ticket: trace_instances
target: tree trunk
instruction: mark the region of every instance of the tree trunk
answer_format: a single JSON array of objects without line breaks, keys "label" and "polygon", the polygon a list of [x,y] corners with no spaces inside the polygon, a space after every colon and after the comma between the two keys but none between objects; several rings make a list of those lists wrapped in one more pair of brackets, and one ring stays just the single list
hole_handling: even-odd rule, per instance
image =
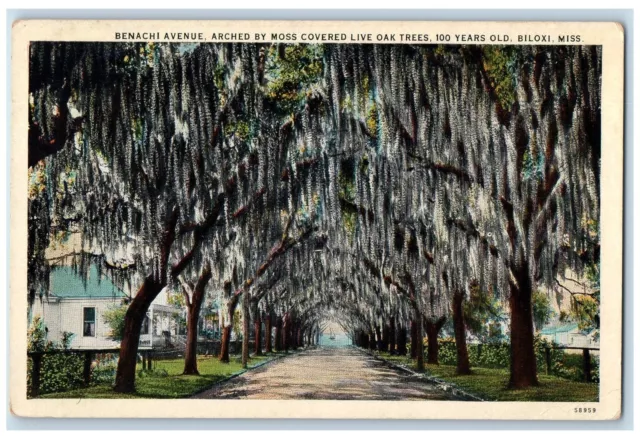
[{"label": "tree trunk", "polygon": [[124,332],[121,344],[114,389],[117,393],[133,393],[135,390],[135,376],[137,360],[137,354],[142,323],[150,306],[153,301],[165,286],[165,282],[161,281],[155,281],[151,276],[146,279],[129,306],[126,312],[124,322]]},{"label": "tree trunk", "polygon": [[509,387],[518,389],[538,385],[536,365],[532,308],[532,284],[526,265],[518,271],[517,285],[511,285],[511,295],[509,300],[511,313],[511,362]]},{"label": "tree trunk", "polygon": [[376,345],[375,336],[373,331],[370,331],[369,334],[369,348],[370,350],[374,350],[376,349]]},{"label": "tree trunk", "polygon": [[272,346],[272,337],[271,332],[272,334],[271,317],[271,313],[267,313],[266,315],[265,322],[265,336],[264,334],[265,342],[265,351],[266,353],[270,353],[273,351]]},{"label": "tree trunk", "polygon": [[383,349],[383,345],[380,327],[378,326],[376,326],[375,331],[376,332],[377,348],[378,351],[382,351]]},{"label": "tree trunk", "polygon": [[243,295],[242,305],[243,321],[243,330],[242,353],[242,367],[247,369],[249,357],[249,348],[250,326],[250,319],[249,296],[249,292],[244,290]]},{"label": "tree trunk", "polygon": [[281,317],[277,317],[276,321],[275,342],[275,350],[279,352],[282,351],[283,337],[283,333],[282,329],[283,325],[282,319]]},{"label": "tree trunk", "polygon": [[411,332],[411,358],[414,359],[417,357],[418,335],[418,326],[416,322],[416,320],[412,320],[410,324]]},{"label": "tree trunk", "polygon": [[283,350],[287,353],[289,348],[290,334],[289,336],[290,330],[290,324],[289,317],[285,315],[284,319],[283,317],[282,340]]},{"label": "tree trunk", "polygon": [[262,344],[261,340],[262,336],[261,332],[262,328],[262,323],[259,312],[257,312],[255,318],[254,322],[255,344],[254,352],[256,356],[262,355]]},{"label": "tree trunk", "polygon": [[432,320],[427,319],[426,323],[427,339],[428,344],[427,361],[428,364],[439,364],[438,359],[439,346],[438,341],[438,336],[440,331],[446,320],[446,317],[441,317],[435,322],[430,321]]},{"label": "tree trunk", "polygon": [[393,354],[396,352],[396,335],[395,318],[391,316],[389,323],[389,352]]},{"label": "tree trunk", "polygon": [[185,361],[183,373],[185,375],[199,375],[197,364],[197,331],[199,308],[196,310],[196,304],[194,303],[187,306],[187,336],[185,354]]},{"label": "tree trunk", "polygon": [[398,355],[405,356],[407,355],[407,338],[406,327],[398,325],[397,330],[397,351]]},{"label": "tree trunk", "polygon": [[198,375],[197,362],[197,336],[199,316],[205,294],[205,287],[211,277],[211,266],[207,264],[204,268],[193,290],[193,294],[190,301],[187,293],[187,338],[185,354],[185,364],[183,374],[188,375]]},{"label": "tree trunk", "polygon": [[456,291],[453,295],[453,301],[452,308],[455,337],[457,356],[457,364],[456,373],[459,375],[467,375],[471,373],[468,353],[466,341],[466,335],[463,305],[464,293],[461,291]]},{"label": "tree trunk", "polygon": [[229,361],[229,354],[231,335],[232,330],[233,326],[233,321],[236,307],[238,303],[239,297],[235,294],[227,301],[227,318],[228,320],[223,330],[223,333],[221,341],[221,349],[219,359],[221,362],[228,363]]},{"label": "tree trunk", "polygon": [[290,326],[290,343],[289,341],[290,346],[293,350],[297,349],[297,324],[293,323]]},{"label": "tree trunk", "polygon": [[380,349],[384,352],[388,352],[389,348],[389,330],[388,325],[385,324],[382,329],[382,349]]},{"label": "tree trunk", "polygon": [[232,325],[225,325],[222,336],[221,341],[221,349],[219,357],[219,360],[224,363],[229,363],[229,353]]},{"label": "tree trunk", "polygon": [[424,353],[423,330],[423,324],[422,317],[418,308],[414,309],[415,317],[415,337],[416,343],[416,365],[417,370],[421,372],[425,370],[424,363]]}]

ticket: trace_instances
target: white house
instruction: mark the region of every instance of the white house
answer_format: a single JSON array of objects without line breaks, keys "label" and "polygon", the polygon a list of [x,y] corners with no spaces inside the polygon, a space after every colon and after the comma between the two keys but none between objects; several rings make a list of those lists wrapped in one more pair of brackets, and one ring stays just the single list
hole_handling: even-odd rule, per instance
[{"label": "white house", "polygon": [[[52,268],[50,275],[50,286],[48,295],[36,300],[30,314],[31,318],[38,315],[42,317],[47,334],[48,341],[60,342],[65,332],[73,334],[70,349],[88,349],[117,348],[120,342],[110,339],[111,328],[104,322],[104,315],[109,309],[122,305],[130,296],[114,285],[112,281],[104,274],[100,275],[96,266],[91,267],[86,282],[69,266],[57,266]],[[170,347],[176,344],[182,345],[181,335],[175,317],[181,311],[167,304],[166,293],[161,293],[151,306],[142,327],[140,346],[149,347]]]},{"label": "white house", "polygon": [[550,326],[543,328],[540,332],[540,336],[548,341],[553,342],[561,346],[580,348],[599,348],[599,341],[594,335],[595,331],[587,332],[581,331],[576,323],[569,323],[567,324],[563,324]]}]

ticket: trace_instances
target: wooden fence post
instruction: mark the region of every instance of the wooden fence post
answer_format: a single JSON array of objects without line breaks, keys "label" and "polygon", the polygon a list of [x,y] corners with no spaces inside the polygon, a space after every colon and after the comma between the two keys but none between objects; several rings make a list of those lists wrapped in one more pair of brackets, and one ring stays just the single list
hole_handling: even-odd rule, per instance
[{"label": "wooden fence post", "polygon": [[149,371],[152,370],[152,357],[151,352],[147,352],[147,368]]},{"label": "wooden fence post", "polygon": [[34,398],[39,395],[40,386],[41,364],[43,353],[35,353],[31,355],[32,361],[31,387],[30,397]]},{"label": "wooden fence post", "polygon": [[584,381],[587,382],[591,382],[591,365],[590,354],[589,349],[583,349],[583,363]]},{"label": "wooden fence post", "polygon": [[89,385],[91,380],[91,365],[93,358],[93,354],[91,351],[87,351],[84,355],[84,360],[83,375],[85,387]]},{"label": "wooden fence post", "polygon": [[549,346],[545,347],[545,355],[546,367],[546,371],[547,375],[551,375],[551,369],[552,371],[551,362],[551,350]]}]

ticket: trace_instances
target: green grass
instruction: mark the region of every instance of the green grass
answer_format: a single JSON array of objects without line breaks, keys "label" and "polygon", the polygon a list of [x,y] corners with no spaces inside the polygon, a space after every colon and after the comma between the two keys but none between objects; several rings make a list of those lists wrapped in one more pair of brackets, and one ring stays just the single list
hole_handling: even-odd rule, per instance
[{"label": "green grass", "polygon": [[[512,390],[507,388],[509,373],[508,369],[485,368],[473,367],[471,375],[461,376],[456,375],[454,366],[425,364],[427,374],[451,383],[464,390],[483,399],[495,401],[546,401],[569,402],[598,402],[599,384],[578,382],[554,376],[543,374],[537,375],[541,385],[521,390]],[[415,362],[408,357],[394,356],[382,352],[379,356],[389,361],[415,369]]]},{"label": "green grass", "polygon": [[[137,366],[136,389],[135,394],[123,394],[114,392],[110,385],[102,384],[64,392],[41,395],[40,398],[56,399],[65,398],[184,398],[204,390],[232,375],[243,370],[240,357],[231,357],[230,363],[223,363],[214,357],[198,357],[198,370],[201,375],[192,375],[188,376],[182,375],[184,364],[184,358],[154,361],[154,369],[150,372],[141,370],[141,365]],[[283,354],[270,354],[251,358],[248,365],[250,368],[260,363]]]}]

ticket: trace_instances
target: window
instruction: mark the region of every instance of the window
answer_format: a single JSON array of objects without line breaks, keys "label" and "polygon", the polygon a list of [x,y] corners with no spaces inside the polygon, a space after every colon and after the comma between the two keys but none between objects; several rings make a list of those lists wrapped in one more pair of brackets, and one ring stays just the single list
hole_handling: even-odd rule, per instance
[{"label": "window", "polygon": [[148,335],[149,333],[149,318],[148,314],[144,317],[141,329],[141,335]]},{"label": "window", "polygon": [[83,308],[83,336],[88,337],[95,337],[95,321],[96,323],[95,314],[95,307]]}]

